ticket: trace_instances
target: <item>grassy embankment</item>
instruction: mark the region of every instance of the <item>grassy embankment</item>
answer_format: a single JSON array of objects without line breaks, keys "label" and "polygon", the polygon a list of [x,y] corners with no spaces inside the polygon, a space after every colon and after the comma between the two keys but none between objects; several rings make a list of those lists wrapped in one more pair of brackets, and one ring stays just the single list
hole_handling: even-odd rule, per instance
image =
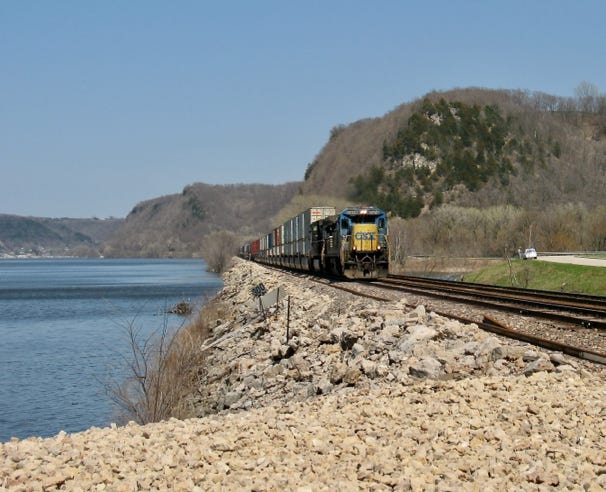
[{"label": "grassy embankment", "polygon": [[462,278],[463,281],[507,286],[511,286],[568,292],[575,292],[599,295],[606,295],[606,268],[602,267],[576,265],[536,261],[512,260],[511,263],[504,261],[498,264],[465,274]]}]

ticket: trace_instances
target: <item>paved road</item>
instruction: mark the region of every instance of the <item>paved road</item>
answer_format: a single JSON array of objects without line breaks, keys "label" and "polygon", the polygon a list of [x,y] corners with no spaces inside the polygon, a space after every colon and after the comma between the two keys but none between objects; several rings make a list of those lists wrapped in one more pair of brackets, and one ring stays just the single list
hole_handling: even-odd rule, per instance
[{"label": "paved road", "polygon": [[538,260],[555,262],[560,263],[565,263],[592,266],[606,267],[606,259],[600,259],[588,258],[576,256],[539,256]]}]

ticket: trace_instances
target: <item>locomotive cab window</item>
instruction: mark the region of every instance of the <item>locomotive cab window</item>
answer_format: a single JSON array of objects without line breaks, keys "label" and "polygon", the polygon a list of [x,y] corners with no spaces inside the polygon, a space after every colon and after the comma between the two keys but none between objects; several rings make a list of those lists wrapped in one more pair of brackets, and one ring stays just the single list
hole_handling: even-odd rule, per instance
[{"label": "locomotive cab window", "polygon": [[351,234],[351,222],[348,218],[344,217],[339,221],[339,226],[342,236],[346,236]]},{"label": "locomotive cab window", "polygon": [[358,224],[363,224],[374,223],[376,219],[376,217],[371,215],[355,215],[357,216],[353,217],[353,221]]}]

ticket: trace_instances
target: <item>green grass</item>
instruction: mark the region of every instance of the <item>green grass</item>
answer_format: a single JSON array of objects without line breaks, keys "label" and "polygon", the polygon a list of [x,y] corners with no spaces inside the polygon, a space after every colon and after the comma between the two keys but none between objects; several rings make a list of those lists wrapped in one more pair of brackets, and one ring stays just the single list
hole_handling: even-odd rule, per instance
[{"label": "green grass", "polygon": [[606,295],[606,268],[598,267],[527,260],[511,260],[511,267],[507,261],[466,274],[461,279],[465,281],[506,286],[511,286],[568,292],[575,292],[599,295]]}]

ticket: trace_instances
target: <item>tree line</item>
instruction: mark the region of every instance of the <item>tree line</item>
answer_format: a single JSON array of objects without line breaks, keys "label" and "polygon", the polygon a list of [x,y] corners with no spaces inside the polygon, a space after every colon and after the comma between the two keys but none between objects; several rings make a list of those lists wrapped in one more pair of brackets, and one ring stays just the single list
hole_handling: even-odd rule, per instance
[{"label": "tree line", "polygon": [[390,224],[390,241],[392,261],[403,262],[408,255],[434,255],[476,257],[514,257],[519,249],[533,246],[539,251],[549,252],[564,251],[606,251],[606,204],[590,209],[583,204],[566,204],[547,208],[543,210],[527,210],[509,205],[497,206],[482,209],[449,205],[445,205],[427,214],[411,219],[391,219]]}]

